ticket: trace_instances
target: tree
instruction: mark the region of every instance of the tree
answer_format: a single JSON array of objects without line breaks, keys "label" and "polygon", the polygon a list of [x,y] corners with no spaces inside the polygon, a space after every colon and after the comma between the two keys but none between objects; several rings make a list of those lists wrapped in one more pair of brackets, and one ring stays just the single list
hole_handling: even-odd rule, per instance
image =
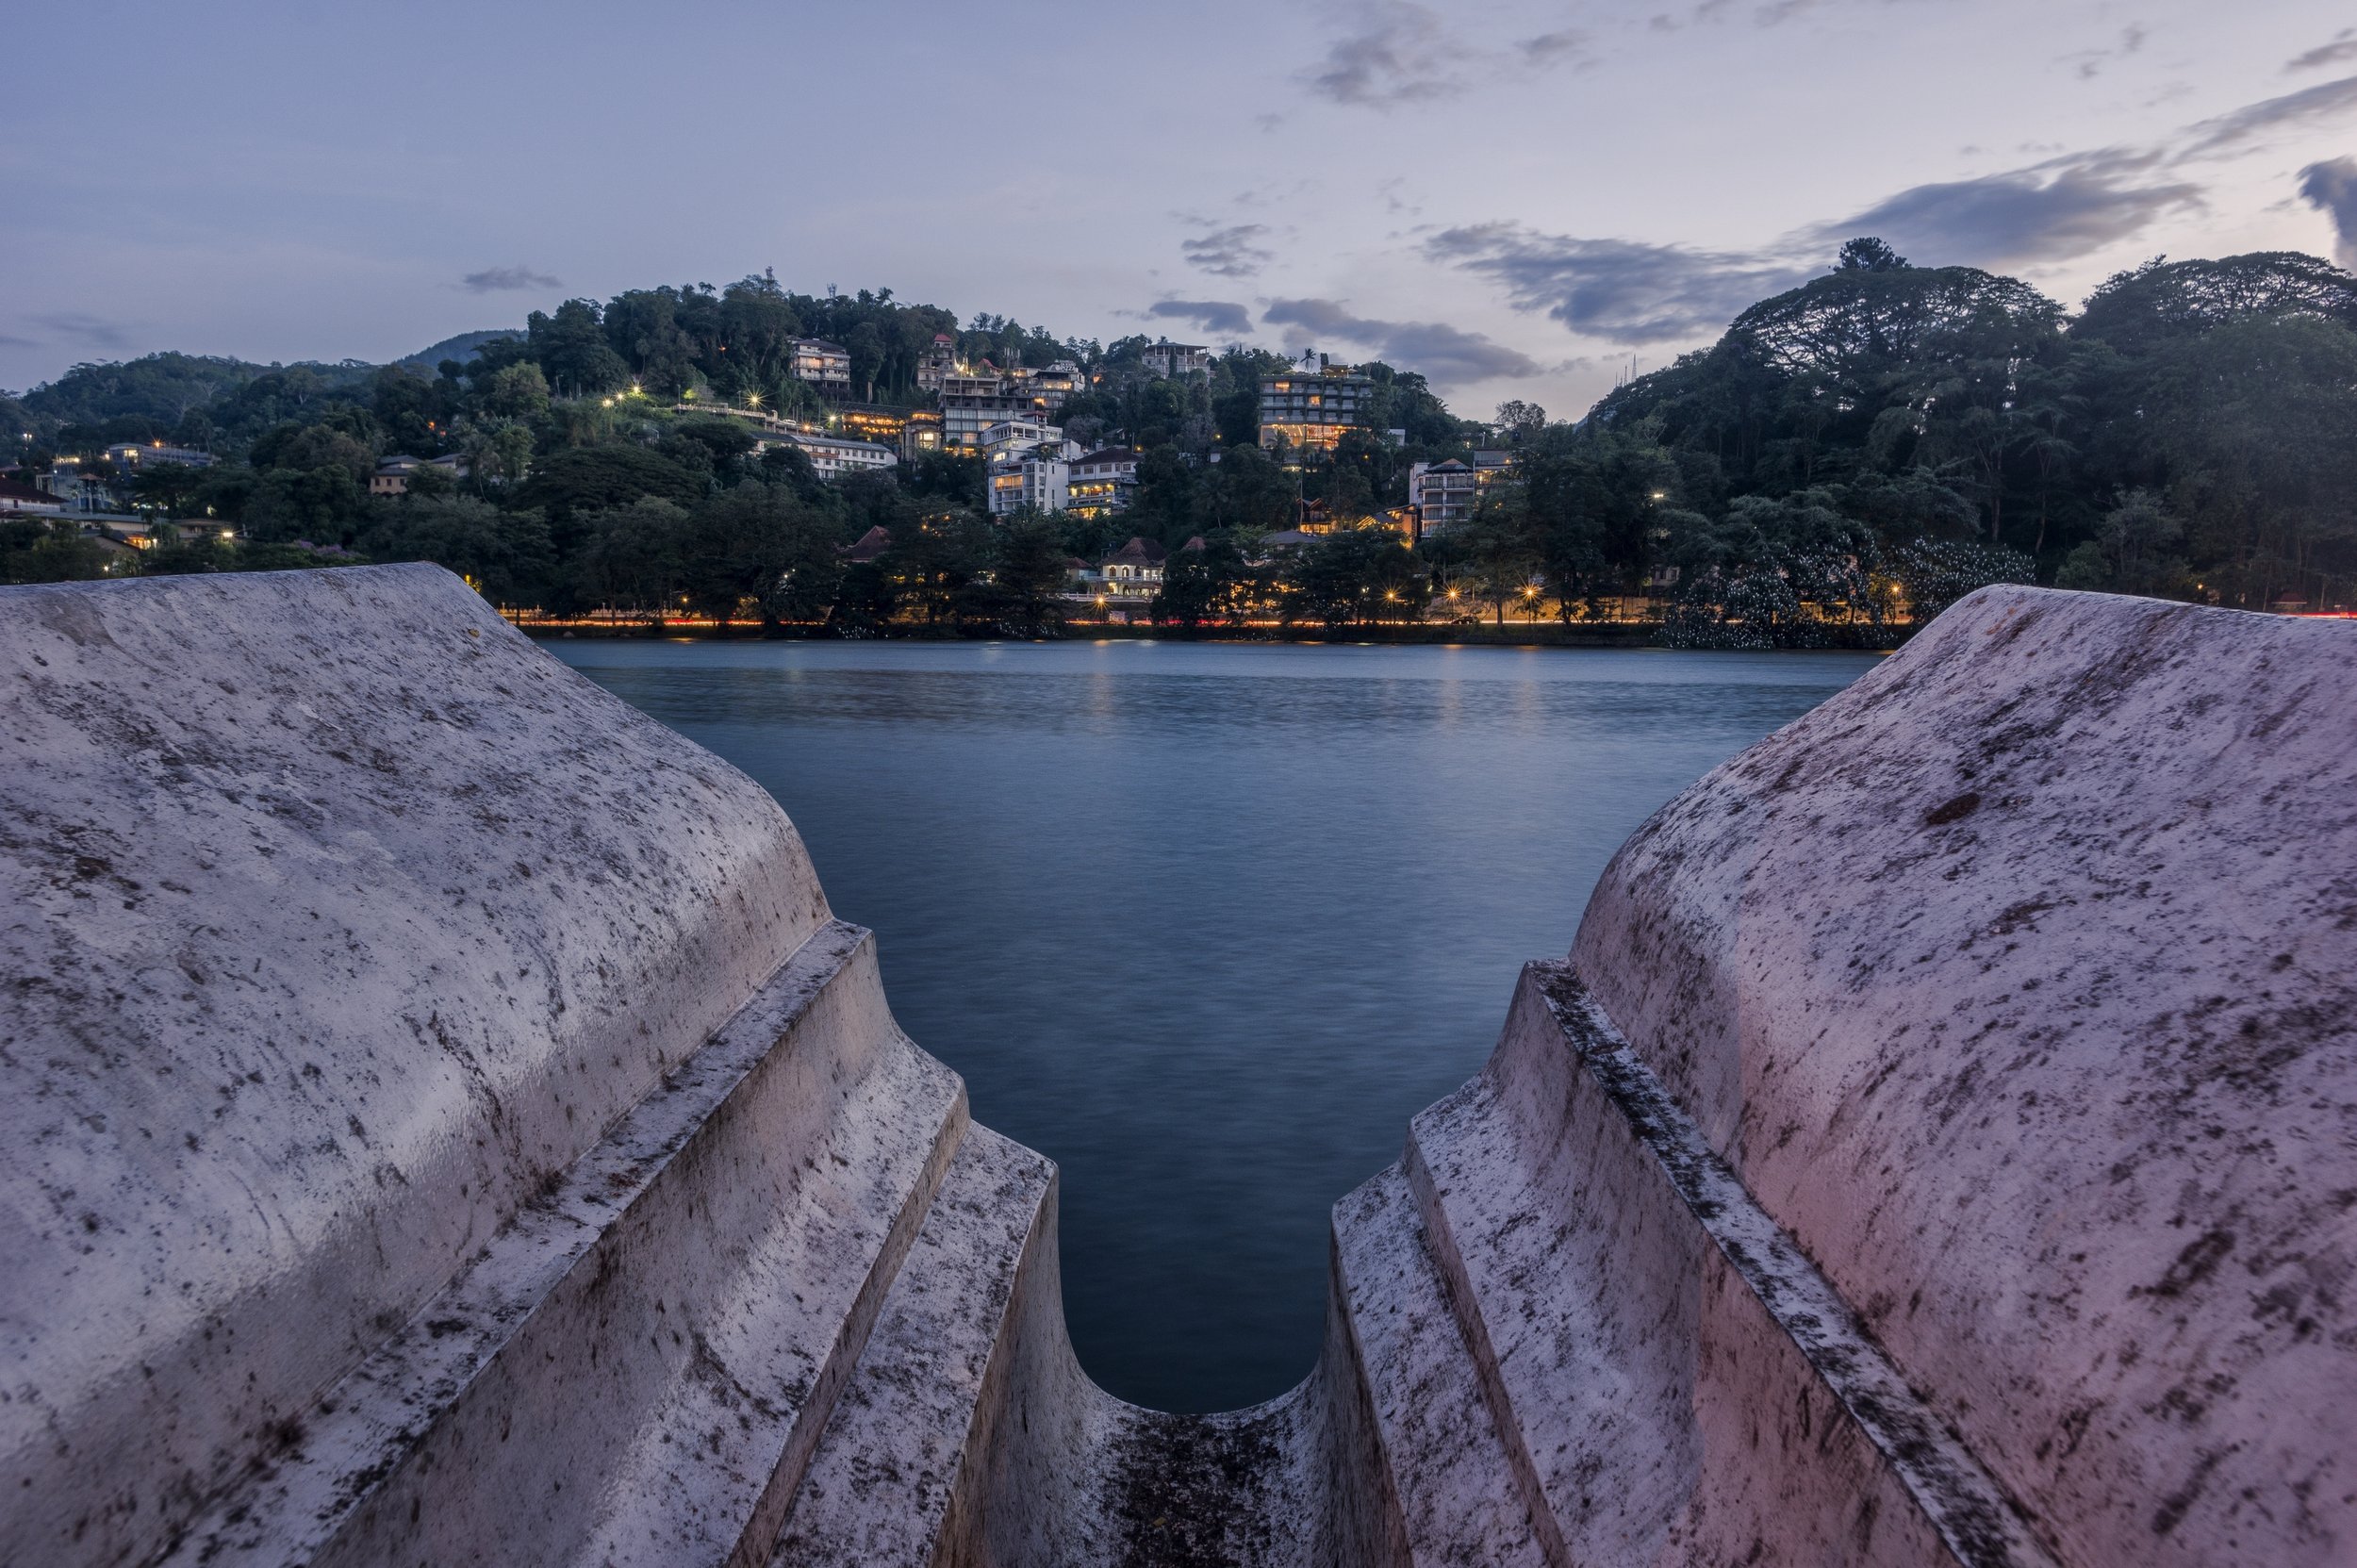
[{"label": "tree", "polygon": [[2170,514],[2161,498],[2147,490],[2128,491],[2104,517],[2094,536],[2077,547],[2062,564],[2056,579],[2057,587],[2172,598],[2182,592],[2188,581],[2186,564],[2178,551],[2185,532],[2183,520]]},{"label": "tree", "polygon": [[537,510],[502,510],[472,497],[406,497],[376,509],[355,540],[365,554],[381,561],[434,561],[462,575],[486,598],[499,604],[537,600],[547,589],[555,560],[547,523]]},{"label": "tree", "polygon": [[813,509],[789,488],[750,481],[711,497],[691,507],[679,536],[679,582],[692,607],[725,622],[750,601],[766,629],[774,629],[782,619],[818,619],[839,582],[838,533],[828,517]]},{"label": "tree", "polygon": [[577,298],[561,304],[552,315],[536,310],[527,317],[526,351],[546,374],[548,385],[575,397],[602,392],[625,385],[630,376],[630,365],[607,344],[597,303]]},{"label": "tree", "polygon": [[1061,632],[1066,615],[1063,595],[1066,575],[1066,558],[1058,526],[1051,518],[1027,513],[1012,520],[998,542],[996,582],[1001,599],[1003,622],[1008,632],[1020,636],[1049,636]]}]

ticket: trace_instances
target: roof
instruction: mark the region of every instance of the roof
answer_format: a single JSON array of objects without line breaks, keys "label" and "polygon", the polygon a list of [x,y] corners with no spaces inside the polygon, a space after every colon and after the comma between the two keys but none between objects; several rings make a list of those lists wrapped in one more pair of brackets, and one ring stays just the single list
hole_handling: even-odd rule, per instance
[{"label": "roof", "polygon": [[1158,565],[1166,560],[1169,553],[1166,548],[1141,536],[1132,536],[1121,549],[1107,558],[1106,564],[1143,565]]},{"label": "roof", "polygon": [[1203,536],[1198,535],[1190,537],[1180,548],[1180,553],[1202,553],[1208,548]]},{"label": "roof", "polygon": [[49,493],[9,478],[0,477],[0,500],[55,503],[58,498]]},{"label": "roof", "polygon": [[1084,465],[1115,462],[1136,463],[1140,454],[1132,448],[1107,448],[1089,453],[1075,460],[1077,464]]},{"label": "roof", "polygon": [[845,559],[854,564],[863,564],[876,559],[888,550],[892,542],[890,532],[881,524],[872,527],[855,542],[842,552]]}]

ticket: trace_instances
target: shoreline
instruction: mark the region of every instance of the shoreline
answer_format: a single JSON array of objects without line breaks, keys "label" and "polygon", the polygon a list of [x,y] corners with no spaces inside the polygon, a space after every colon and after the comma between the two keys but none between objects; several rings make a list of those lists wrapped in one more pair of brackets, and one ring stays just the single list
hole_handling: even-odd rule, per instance
[{"label": "shoreline", "polygon": [[[723,627],[707,622],[613,623],[542,623],[510,620],[516,628],[537,640],[855,641],[905,642],[1009,641],[1072,642],[1117,640],[1252,644],[1452,646],[1630,650],[1661,648],[1655,623],[1609,623],[1587,626],[1553,624],[1492,626],[1373,626],[1330,633],[1316,629],[1201,628],[1192,632],[1170,626],[1076,623],[1049,637],[971,636],[926,632],[848,638],[810,627],[783,627],[766,632],[757,623],[738,622]],[[1837,647],[1757,652],[1887,652],[1887,648]]]}]

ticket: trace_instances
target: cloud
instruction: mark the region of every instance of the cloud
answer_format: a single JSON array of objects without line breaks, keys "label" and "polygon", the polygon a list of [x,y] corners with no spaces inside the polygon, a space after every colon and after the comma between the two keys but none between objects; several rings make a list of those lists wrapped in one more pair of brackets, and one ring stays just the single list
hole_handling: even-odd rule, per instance
[{"label": "cloud", "polygon": [[1461,18],[1447,18],[1414,0],[1358,0],[1334,9],[1352,29],[1330,44],[1322,59],[1297,76],[1310,92],[1340,105],[1383,109],[1458,97],[1478,85],[1491,88],[1503,81],[1525,79],[1567,64],[1583,65],[1591,58],[1590,35],[1574,27],[1557,28],[1496,47],[1470,35]]},{"label": "cloud", "polygon": [[2311,205],[2325,212],[2333,222],[2337,239],[2336,257],[2344,266],[2357,271],[2357,157],[2345,157],[2310,165],[2299,171],[2299,194]]},{"label": "cloud", "polygon": [[1462,53],[1461,41],[1451,42],[1437,13],[1409,0],[1364,0],[1347,10],[1357,29],[1333,42],[1322,62],[1303,74],[1308,89],[1339,104],[1384,108],[1399,104],[1455,96],[1468,85],[1452,68]]},{"label": "cloud", "polygon": [[2140,52],[2149,36],[2148,30],[2141,25],[2132,24],[2122,30],[2117,47],[2084,51],[2063,57],[2062,63],[2072,64],[2081,79],[2091,79],[2099,75],[2108,61],[2132,56]]},{"label": "cloud", "polygon": [[1777,256],[1713,252],[1624,240],[1549,235],[1508,222],[1446,229],[1426,242],[1426,254],[1501,284],[1509,305],[1522,310],[1541,310],[1575,333],[1630,345],[1690,338],[1718,330],[1755,301],[1799,285],[1811,270]]},{"label": "cloud", "polygon": [[2286,73],[2316,68],[2357,58],[2357,28],[2344,28],[2338,32],[2331,41],[2306,51],[2288,61],[2283,68]]},{"label": "cloud", "polygon": [[1590,51],[1590,37],[1580,29],[1565,28],[1542,34],[1521,41],[1514,45],[1516,51],[1527,64],[1541,69],[1563,62],[1586,59]]},{"label": "cloud", "polygon": [[1755,302],[1797,287],[1818,273],[1844,239],[1876,234],[1923,266],[1964,264],[1996,268],[2074,257],[2133,235],[2161,214],[2201,206],[2200,187],[2150,177],[2160,155],[2110,151],[2071,156],[1983,178],[1914,186],[1842,221],[1811,225],[1754,251],[1711,251],[1630,240],[1547,234],[1508,222],[1446,229],[1425,241],[1426,256],[1491,279],[1516,310],[1540,310],[1578,335],[1632,346],[1711,337]]},{"label": "cloud", "polygon": [[1250,332],[1252,324],[1249,310],[1242,304],[1215,301],[1190,301],[1171,299],[1157,302],[1143,312],[1146,318],[1182,321],[1192,323],[1206,334],[1240,339]]},{"label": "cloud", "polygon": [[1215,275],[1229,277],[1254,276],[1275,255],[1256,242],[1268,232],[1265,224],[1244,223],[1216,229],[1199,238],[1183,240],[1179,248],[1188,263]]},{"label": "cloud", "polygon": [[2277,129],[2357,108],[2357,76],[2349,76],[2264,101],[2200,123],[2189,129],[2195,140],[2178,155],[2181,159],[2219,155]]},{"label": "cloud", "polygon": [[1527,355],[1481,335],[1437,322],[1393,322],[1355,316],[1341,302],[1312,299],[1274,300],[1263,314],[1263,323],[1294,328],[1285,338],[1297,350],[1310,346],[1317,338],[1337,339],[1371,348],[1382,358],[1424,374],[1433,385],[1446,387],[1502,378],[1522,378],[1541,374],[1544,368]]},{"label": "cloud", "polygon": [[1852,235],[1876,234],[1922,265],[1966,264],[1998,269],[2076,257],[2134,235],[2162,214],[2202,206],[2200,188],[2182,182],[2144,183],[2140,177],[2156,160],[2152,156],[2101,151],[1972,179],[1920,185],[1902,191],[1848,219],[1813,227],[1806,235],[1821,245],[1836,245]]},{"label": "cloud", "polygon": [[475,293],[534,289],[553,289],[562,286],[555,277],[535,272],[521,265],[508,267],[495,267],[463,275],[459,287]]},{"label": "cloud", "polygon": [[129,335],[122,325],[88,314],[68,312],[30,317],[33,325],[45,329],[56,337],[91,347],[119,351],[129,347]]}]

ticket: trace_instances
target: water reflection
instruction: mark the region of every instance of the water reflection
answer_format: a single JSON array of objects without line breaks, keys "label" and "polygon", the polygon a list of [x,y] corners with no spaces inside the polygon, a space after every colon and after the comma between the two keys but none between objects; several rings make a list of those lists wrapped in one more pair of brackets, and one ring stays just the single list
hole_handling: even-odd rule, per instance
[{"label": "water reflection", "polygon": [[1279,1393],[1310,1366],[1322,1329],[1327,1211],[1338,1197],[1398,1156],[1407,1117],[1475,1071],[1494,1038],[1520,962],[1567,949],[1592,880],[1626,834],[1685,783],[1847,684],[1872,662],[1864,656],[1156,644],[975,645],[579,642],[549,645],[571,665],[741,767],[780,798],[801,829],[836,912],[877,930],[894,1011],[915,1039],[966,1076],[977,1118],[1062,1163],[1064,1283],[1073,1338],[1090,1373],[1121,1396],[1174,1410],[1231,1408]]}]

